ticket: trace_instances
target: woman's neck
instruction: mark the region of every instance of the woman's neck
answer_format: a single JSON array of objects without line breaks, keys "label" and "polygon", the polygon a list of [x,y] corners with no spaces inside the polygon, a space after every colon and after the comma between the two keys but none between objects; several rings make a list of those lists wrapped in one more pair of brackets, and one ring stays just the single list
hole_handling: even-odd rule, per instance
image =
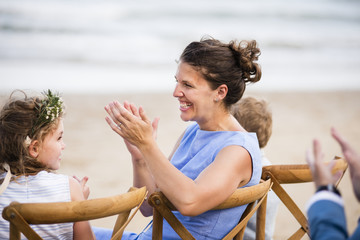
[{"label": "woman's neck", "polygon": [[200,129],[206,131],[245,131],[245,130],[232,115],[228,112],[224,113],[226,114],[218,114],[212,118],[205,122],[201,123],[198,122]]}]

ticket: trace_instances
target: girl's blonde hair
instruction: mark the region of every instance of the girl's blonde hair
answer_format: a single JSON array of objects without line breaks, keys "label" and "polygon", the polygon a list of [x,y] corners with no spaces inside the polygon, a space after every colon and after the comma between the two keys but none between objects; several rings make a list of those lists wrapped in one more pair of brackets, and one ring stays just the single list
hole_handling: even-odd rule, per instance
[{"label": "girl's blonde hair", "polygon": [[[11,172],[14,176],[27,175],[33,175],[43,170],[49,171],[49,169],[30,155],[28,149],[30,143],[29,141],[37,140],[41,143],[47,135],[56,129],[63,114],[62,100],[56,95],[52,94],[50,90],[41,97],[28,97],[24,91],[19,90],[15,90],[10,96],[8,100],[3,107],[0,113],[0,166],[2,166],[4,162],[10,166]],[[55,106],[57,112],[56,116],[51,109],[54,109],[54,99],[57,98]],[[16,97],[14,96],[16,92],[22,93],[23,97]],[[0,168],[0,172],[5,171],[0,167]]]}]

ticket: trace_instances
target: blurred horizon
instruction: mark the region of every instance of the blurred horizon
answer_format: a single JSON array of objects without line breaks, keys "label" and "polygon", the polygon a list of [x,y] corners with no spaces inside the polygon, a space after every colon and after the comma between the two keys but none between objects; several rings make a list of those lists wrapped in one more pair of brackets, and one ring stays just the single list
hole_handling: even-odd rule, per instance
[{"label": "blurred horizon", "polygon": [[40,91],[49,88],[68,93],[158,92],[171,91],[175,82],[176,60],[186,45],[192,41],[197,41],[208,35],[225,42],[232,40],[253,39],[257,40],[262,53],[259,60],[263,73],[261,81],[247,88],[258,91],[323,91],[360,90],[360,1],[352,0],[341,1],[329,0],[310,1],[292,0],[287,1],[283,0],[267,1],[263,0],[245,1],[228,0],[220,1],[190,1],[172,2],[164,0],[145,1],[87,0],[76,1],[54,0],[49,1],[41,0],[0,0],[0,60],[1,92],[8,92],[14,89],[29,89]]}]

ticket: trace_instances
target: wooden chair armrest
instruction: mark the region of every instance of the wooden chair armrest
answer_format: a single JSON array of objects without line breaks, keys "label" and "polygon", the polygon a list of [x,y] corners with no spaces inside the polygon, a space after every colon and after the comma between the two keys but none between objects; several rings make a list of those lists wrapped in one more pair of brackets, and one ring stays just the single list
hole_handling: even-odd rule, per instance
[{"label": "wooden chair armrest", "polygon": [[134,189],[126,193],[110,197],[79,201],[46,203],[22,203],[14,202],[3,209],[3,218],[9,221],[12,213],[12,209],[14,209],[21,214],[22,217],[30,224],[41,224],[60,223],[82,221],[101,218],[118,214],[124,211],[130,210],[140,204],[146,194],[146,187]]},{"label": "wooden chair armrest", "polygon": [[216,207],[211,210],[217,210],[222,209],[231,208],[247,204],[255,201],[263,196],[270,190],[271,186],[271,181],[269,178],[268,180],[260,182],[259,184],[253,186],[242,188],[237,189],[228,199]]},{"label": "wooden chair armrest", "polygon": [[[262,179],[268,179],[271,175],[276,176],[277,181],[281,184],[300,183],[313,181],[312,178],[311,172],[309,168],[308,164],[288,164],[284,165],[277,165],[263,166]],[[333,169],[333,173],[334,172],[341,170],[344,172],[347,168],[347,164],[345,160],[341,158],[335,158],[336,163]]]},{"label": "wooden chair armrest", "polygon": [[[240,188],[235,191],[228,199],[216,207],[210,210],[216,210],[236,207],[250,203],[262,197],[266,192],[270,190],[271,186],[271,180],[269,179],[258,184],[250,187]],[[172,204],[162,192],[155,192],[149,196],[149,203],[159,201],[160,198],[166,206],[172,211],[177,211],[176,207]]]}]

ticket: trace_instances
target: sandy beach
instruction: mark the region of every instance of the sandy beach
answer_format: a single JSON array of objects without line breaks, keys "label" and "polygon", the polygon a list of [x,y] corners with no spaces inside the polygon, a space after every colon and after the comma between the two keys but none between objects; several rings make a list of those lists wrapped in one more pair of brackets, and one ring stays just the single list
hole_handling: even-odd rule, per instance
[{"label": "sandy beach", "polygon": [[[169,91],[168,93],[109,94],[99,95],[93,94],[63,95],[67,110],[65,122],[65,141],[67,146],[63,156],[60,172],[69,175],[88,176],[91,190],[90,198],[104,197],[126,192],[132,184],[132,170],[130,157],[121,138],[110,129],[104,119],[106,115],[103,107],[112,100],[122,101],[127,100],[143,106],[150,118],[160,117],[158,133],[158,143],[165,155],[169,154],[178,137],[188,124],[181,121],[179,117],[178,103]],[[267,156],[273,164],[300,164],[305,163],[305,151],[311,146],[311,142],[314,137],[318,138],[323,144],[323,149],[328,160],[337,155],[341,156],[341,150],[330,135],[330,127],[335,126],[360,152],[360,92],[311,92],[307,93],[289,92],[254,92],[248,91],[245,96],[255,96],[267,100],[270,104],[273,114],[273,133],[269,143],[265,150]],[[340,184],[339,188],[345,200],[349,232],[353,232],[360,214],[360,207],[353,194],[348,171]],[[296,221],[284,207],[280,205],[275,232],[275,239],[284,239],[299,228]],[[305,211],[307,201],[314,191],[313,183],[285,186],[301,209]],[[152,218],[144,218],[139,212],[126,229],[130,231],[140,232]],[[116,218],[108,218],[91,222],[93,225],[112,228]],[[2,103],[6,97],[3,92],[0,97]]]}]

